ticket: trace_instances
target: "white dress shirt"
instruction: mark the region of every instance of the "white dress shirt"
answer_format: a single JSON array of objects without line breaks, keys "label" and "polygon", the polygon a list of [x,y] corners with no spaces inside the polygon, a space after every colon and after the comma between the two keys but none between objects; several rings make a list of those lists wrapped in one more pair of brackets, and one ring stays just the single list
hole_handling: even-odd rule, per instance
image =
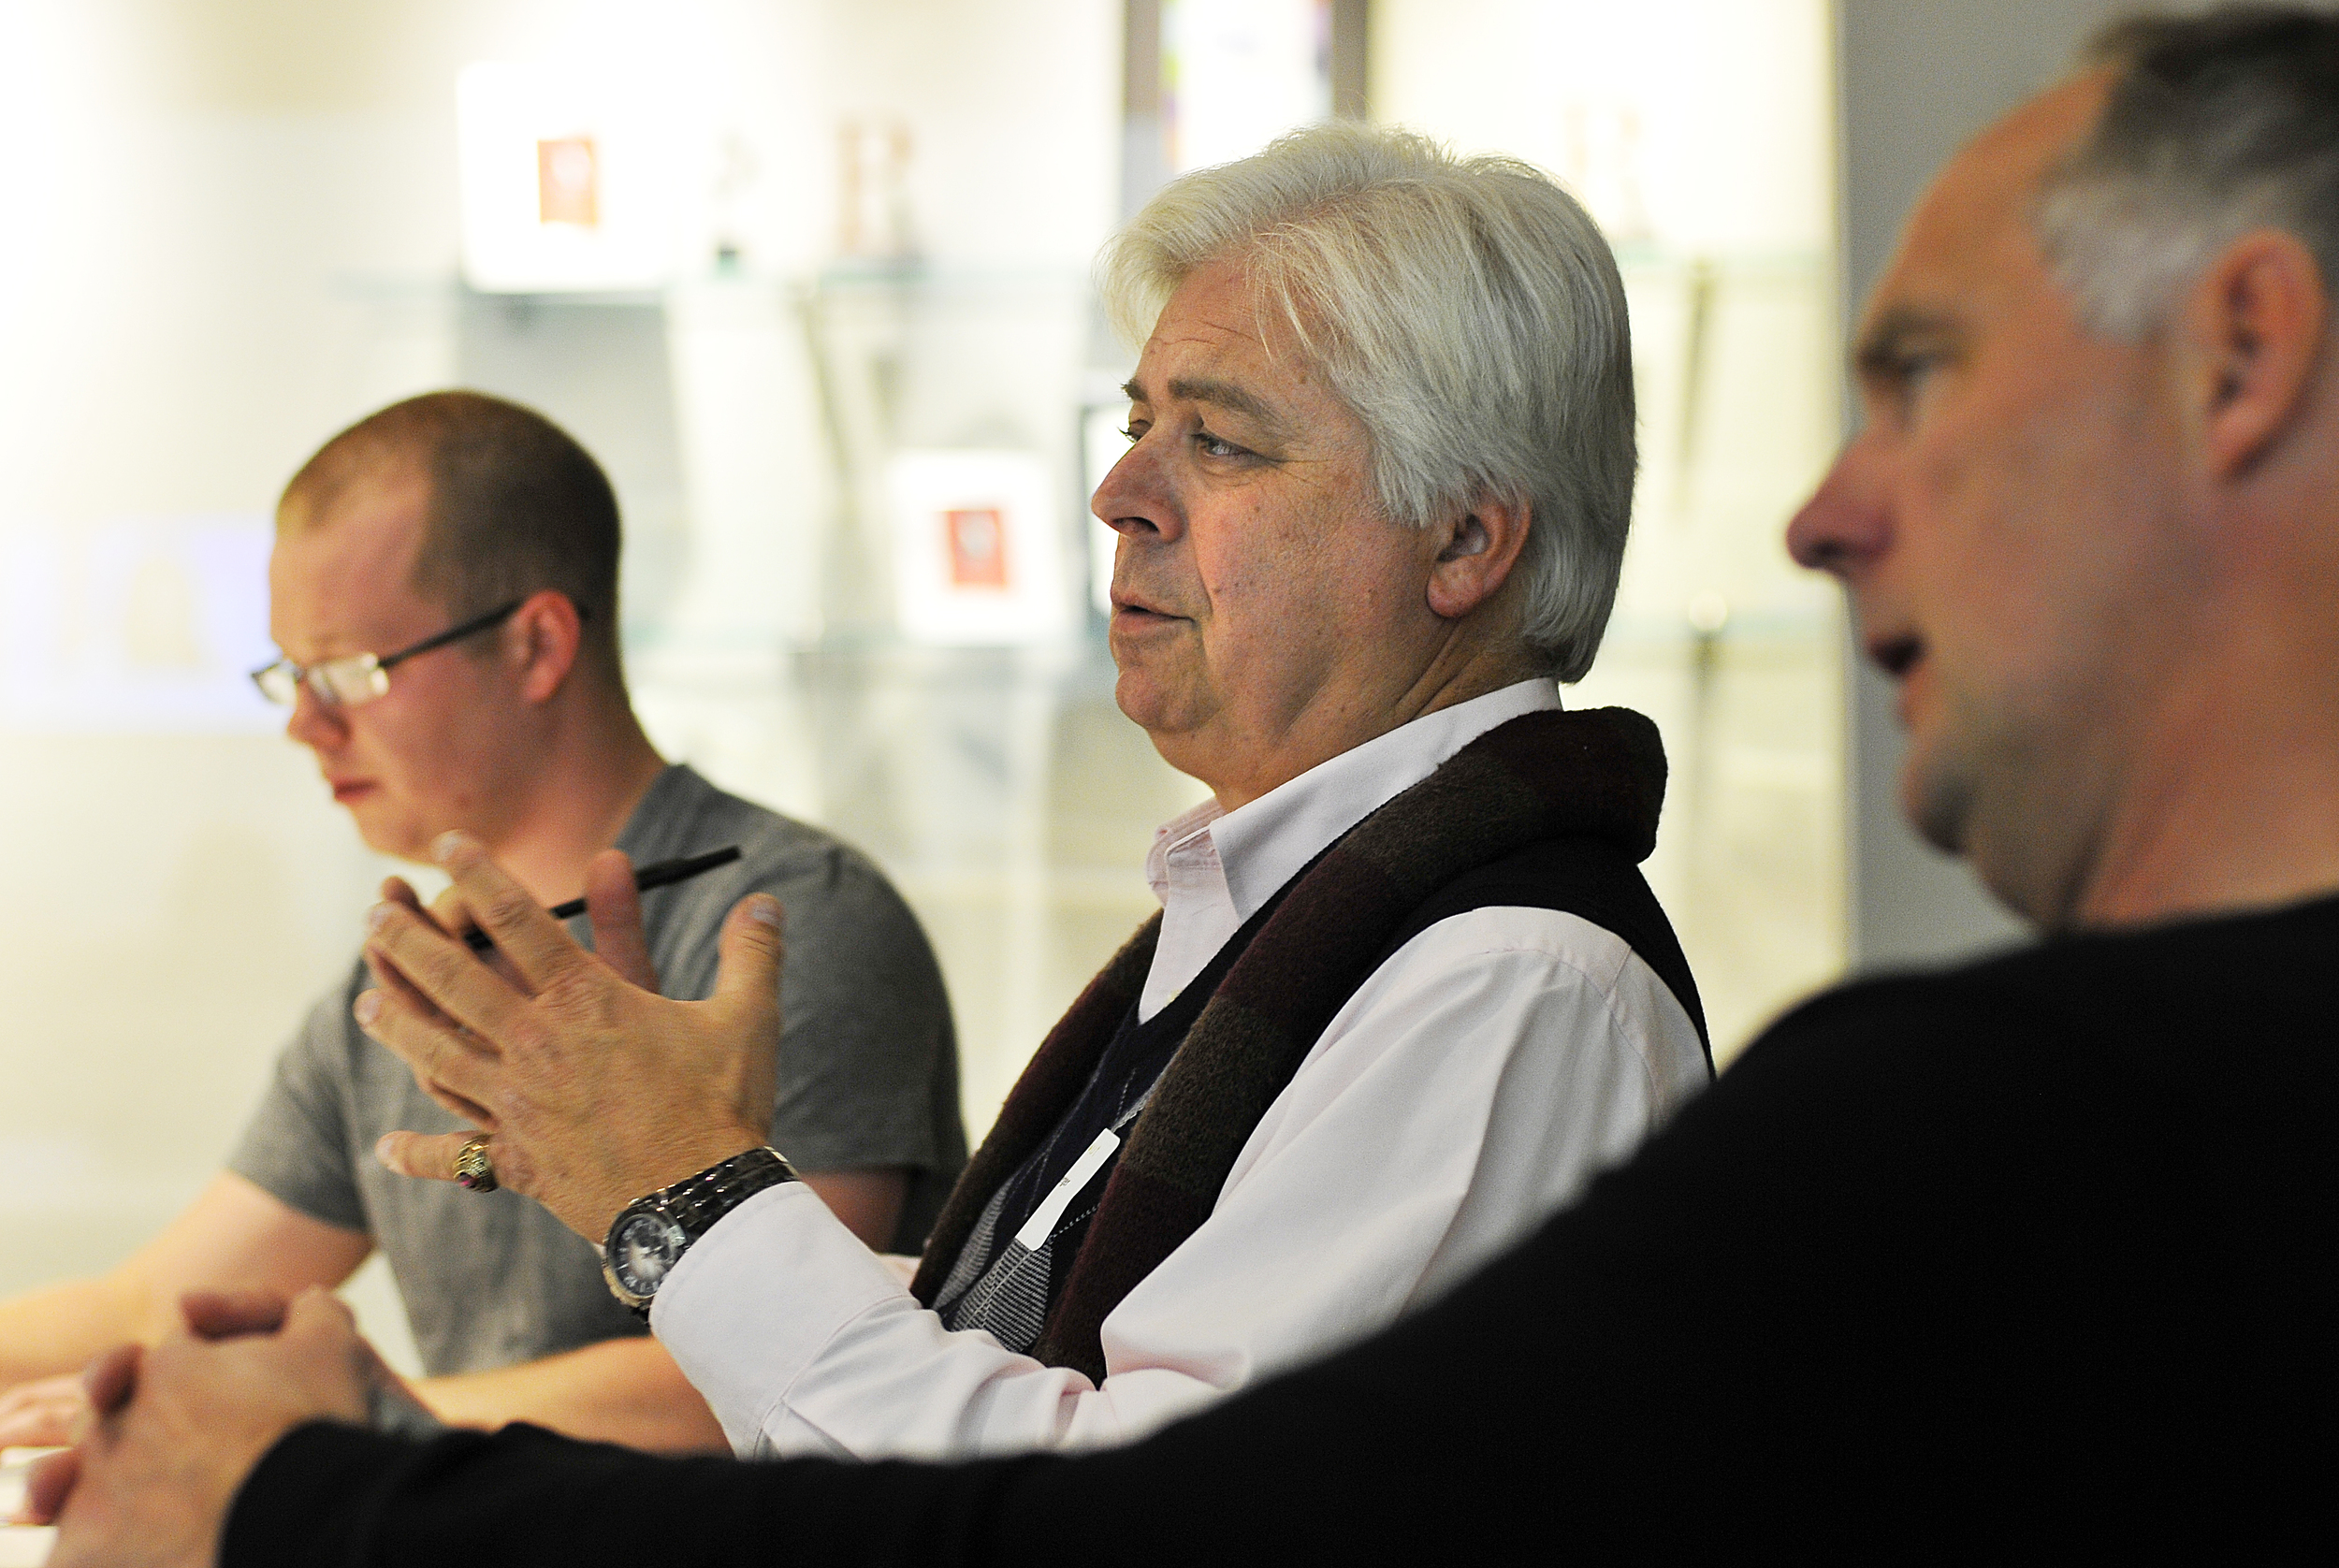
[{"label": "white dress shirt", "polygon": [[[1241,1151],[1210,1217],[1103,1320],[1104,1383],[1004,1350],[984,1331],[950,1331],[800,1183],[758,1193],[690,1248],[656,1299],[652,1325],[745,1457],[810,1454],[939,1459],[1127,1442],[1239,1387],[1368,1336],[1492,1258],[1637,1143],[1707,1078],[1695,1027],[1668,988],[1619,936],[1573,914],[1497,906],[1442,920],[1391,954],[1336,1014]],[[1159,831],[1147,873],[1165,907],[1163,933],[1139,1007],[1148,1018],[1189,982],[1249,915],[1332,840],[1489,729],[1524,713],[1559,706],[1555,686],[1536,679],[1431,714],[1356,748],[1231,813],[1199,806]]]}]

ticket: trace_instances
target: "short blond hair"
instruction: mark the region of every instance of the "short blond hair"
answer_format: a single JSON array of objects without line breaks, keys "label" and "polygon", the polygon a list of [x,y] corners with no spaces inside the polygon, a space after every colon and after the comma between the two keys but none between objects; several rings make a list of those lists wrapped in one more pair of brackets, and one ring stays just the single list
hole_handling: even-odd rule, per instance
[{"label": "short blond hair", "polygon": [[283,510],[312,526],[329,522],[337,499],[352,486],[408,472],[426,481],[429,493],[427,520],[410,587],[459,621],[547,588],[569,597],[583,617],[582,661],[622,689],[617,592],[621,531],[615,492],[602,469],[581,444],[539,412],[484,393],[450,389],[414,397],[378,411],[328,440],[287,484]]}]

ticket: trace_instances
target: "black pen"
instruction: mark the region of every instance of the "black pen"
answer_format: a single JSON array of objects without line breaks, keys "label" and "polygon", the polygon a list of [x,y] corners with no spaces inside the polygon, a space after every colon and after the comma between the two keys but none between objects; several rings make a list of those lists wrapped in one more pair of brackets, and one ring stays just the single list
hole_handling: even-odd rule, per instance
[{"label": "black pen", "polygon": [[[637,869],[634,878],[636,890],[645,892],[684,881],[741,859],[741,849],[735,845],[698,855],[660,862]],[[566,920],[586,911],[587,900],[580,896],[553,907],[546,912],[555,920]],[[466,933],[465,942],[475,951],[485,951],[493,946],[492,937],[475,927]]]}]

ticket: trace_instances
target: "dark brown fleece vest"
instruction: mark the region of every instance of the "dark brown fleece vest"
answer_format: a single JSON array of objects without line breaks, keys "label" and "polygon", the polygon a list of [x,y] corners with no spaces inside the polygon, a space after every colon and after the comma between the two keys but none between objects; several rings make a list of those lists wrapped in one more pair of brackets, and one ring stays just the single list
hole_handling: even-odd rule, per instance
[{"label": "dark brown fleece vest", "polygon": [[[1575,910],[1625,937],[1674,990],[1704,1033],[1695,993],[1672,935],[1634,867],[1652,849],[1666,769],[1654,725],[1627,709],[1531,713],[1489,731],[1350,831],[1297,878],[1202,1008],[1130,1132],[1032,1354],[1103,1379],[1099,1326],[1115,1305],[1208,1218],[1237,1154],[1329,1023],[1395,946],[1453,905],[1456,888],[1490,874],[1511,901]],[[1043,1041],[944,1206],[911,1289],[931,1306],[991,1198],[1043,1143],[1077,1099],[1145,982],[1161,925],[1156,913],[1107,965]]]}]

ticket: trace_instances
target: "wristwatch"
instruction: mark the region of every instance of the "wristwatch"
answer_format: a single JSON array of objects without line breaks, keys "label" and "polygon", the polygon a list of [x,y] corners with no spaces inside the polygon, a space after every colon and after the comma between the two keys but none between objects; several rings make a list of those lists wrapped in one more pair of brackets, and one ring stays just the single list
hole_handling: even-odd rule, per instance
[{"label": "wristwatch", "polygon": [[638,1315],[646,1319],[657,1292],[688,1248],[747,1198],[772,1186],[799,1179],[793,1169],[777,1151],[766,1146],[752,1148],[629,1204],[613,1220],[603,1250],[603,1271],[613,1296]]}]

